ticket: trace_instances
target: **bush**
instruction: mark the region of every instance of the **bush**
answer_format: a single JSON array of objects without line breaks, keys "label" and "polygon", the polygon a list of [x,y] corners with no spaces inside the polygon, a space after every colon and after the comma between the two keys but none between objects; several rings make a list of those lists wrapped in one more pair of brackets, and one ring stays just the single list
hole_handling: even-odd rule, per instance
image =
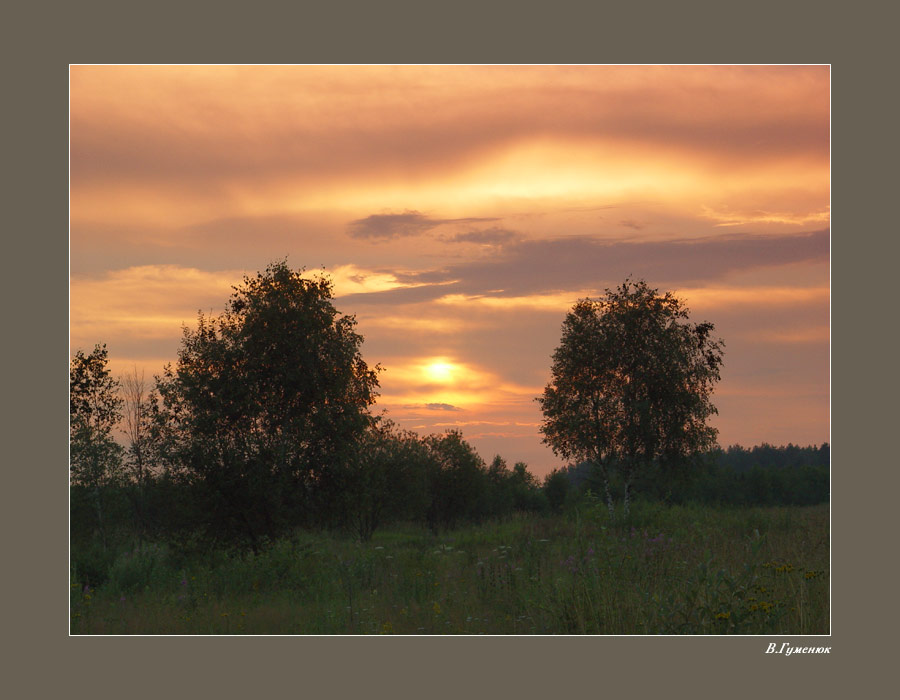
[{"label": "bush", "polygon": [[107,589],[114,594],[134,593],[148,588],[163,587],[176,580],[178,573],[172,566],[173,562],[169,549],[165,544],[151,544],[120,554],[109,569]]}]

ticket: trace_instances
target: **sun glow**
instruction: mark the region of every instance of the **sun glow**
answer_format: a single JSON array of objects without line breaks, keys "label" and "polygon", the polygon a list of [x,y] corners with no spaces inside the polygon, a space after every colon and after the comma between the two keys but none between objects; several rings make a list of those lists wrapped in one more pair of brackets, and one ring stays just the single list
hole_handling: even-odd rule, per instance
[{"label": "sun glow", "polygon": [[447,384],[453,381],[457,373],[457,366],[451,363],[441,360],[436,360],[424,366],[424,373],[428,380],[436,383]]}]

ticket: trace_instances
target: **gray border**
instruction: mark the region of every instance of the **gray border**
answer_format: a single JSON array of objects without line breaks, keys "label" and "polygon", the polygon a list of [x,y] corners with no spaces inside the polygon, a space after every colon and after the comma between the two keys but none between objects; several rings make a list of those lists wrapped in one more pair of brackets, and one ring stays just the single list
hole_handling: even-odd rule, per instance
[{"label": "gray border", "polygon": [[[339,698],[355,692],[421,695],[679,690],[704,697],[785,690],[810,693],[840,687],[839,677],[861,679],[862,667],[886,657],[880,630],[888,618],[875,615],[879,590],[857,535],[867,511],[881,506],[850,470],[877,463],[874,427],[886,427],[893,408],[886,402],[871,409],[873,383],[848,373],[860,338],[869,337],[875,313],[857,284],[871,271],[865,231],[877,231],[874,211],[850,205],[865,202],[880,146],[873,122],[890,113],[854,109],[893,88],[877,66],[888,64],[891,21],[876,10],[828,12],[819,4],[710,3],[689,13],[684,5],[568,8],[561,3],[484,5],[463,13],[459,3],[343,6],[335,1],[265,12],[262,4],[84,4],[11,10],[6,23],[17,62],[6,83],[6,134],[13,157],[5,161],[13,217],[7,236],[7,266],[13,268],[7,340],[16,367],[27,357],[28,372],[9,371],[8,403],[16,401],[12,457],[5,462],[18,481],[6,490],[16,498],[9,520],[15,561],[7,564],[5,599],[14,621],[7,638],[17,649],[5,684],[30,689],[29,696],[265,695],[329,691]],[[67,350],[67,132],[66,132],[68,63],[833,63],[835,162],[833,454],[838,466],[834,478],[833,652],[831,656],[787,658],[762,654],[767,638],[67,638],[66,366]],[[888,361],[887,351],[874,347],[861,372]],[[882,164],[884,183],[896,175]]]}]

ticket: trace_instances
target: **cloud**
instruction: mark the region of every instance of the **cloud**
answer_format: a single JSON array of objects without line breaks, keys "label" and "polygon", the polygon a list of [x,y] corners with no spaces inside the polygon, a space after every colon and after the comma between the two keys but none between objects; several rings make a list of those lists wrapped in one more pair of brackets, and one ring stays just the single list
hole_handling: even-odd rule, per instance
[{"label": "cloud", "polygon": [[72,69],[72,176],[113,181],[122,174],[165,179],[210,176],[226,181],[245,174],[254,178],[274,172],[324,177],[357,169],[405,172],[423,162],[444,164],[453,157],[464,159],[491,149],[500,141],[563,135],[704,151],[727,158],[737,155],[746,158],[815,153],[828,146],[829,67],[628,66],[314,67],[77,66]]},{"label": "cloud", "polygon": [[422,409],[430,411],[448,411],[455,412],[462,411],[465,409],[446,403],[428,403],[424,404],[406,405],[402,408],[412,410]]},{"label": "cloud", "polygon": [[486,229],[466,232],[457,234],[447,239],[449,242],[464,243],[473,243],[483,245],[498,246],[521,238],[520,234],[513,231],[496,227]]},{"label": "cloud", "polygon": [[411,289],[401,289],[344,297],[366,303],[412,303],[453,295],[489,295],[499,297],[518,297],[569,290],[600,289],[618,284],[628,276],[646,279],[652,285],[677,285],[706,283],[736,272],[800,262],[827,261],[829,254],[829,233],[828,229],[808,233],[764,236],[744,234],[735,234],[704,238],[661,241],[601,240],[589,237],[574,237],[523,241],[504,247],[501,255],[484,260],[423,272],[398,275],[400,283],[420,285]]},{"label": "cloud", "polygon": [[388,240],[394,238],[417,236],[443,225],[495,221],[495,218],[477,218],[435,219],[426,216],[417,211],[407,211],[401,214],[381,214],[373,215],[351,222],[348,227],[348,234],[352,237],[360,239]]},{"label": "cloud", "polygon": [[823,209],[814,211],[802,211],[798,212],[784,211],[771,211],[758,209],[718,211],[708,206],[702,207],[703,217],[716,222],[715,226],[722,227],[741,226],[749,224],[767,223],[805,225],[820,225],[829,221],[830,217],[830,208],[826,205]]},{"label": "cloud", "polygon": [[[384,221],[359,219],[388,201],[397,212],[428,209],[455,216],[454,206],[495,217],[499,206],[527,199],[565,198],[574,207],[625,196],[665,196],[678,203],[707,204],[716,211],[750,209],[745,192],[760,190],[760,207],[781,221],[797,213],[772,206],[771,195],[796,186],[826,202],[828,189],[830,75],[828,66],[668,66],[425,66],[75,66],[71,72],[71,216],[74,222],[187,225],[211,218],[341,210],[344,221],[360,220],[359,234],[379,241]],[[410,235],[428,221],[400,221],[390,237]]]}]

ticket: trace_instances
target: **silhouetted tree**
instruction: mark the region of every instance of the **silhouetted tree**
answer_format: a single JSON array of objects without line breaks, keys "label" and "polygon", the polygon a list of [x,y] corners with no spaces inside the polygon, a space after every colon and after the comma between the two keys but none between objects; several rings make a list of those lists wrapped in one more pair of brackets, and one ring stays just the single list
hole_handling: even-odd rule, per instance
[{"label": "silhouetted tree", "polygon": [[384,523],[408,518],[412,520],[421,517],[427,504],[426,474],[430,457],[427,448],[414,432],[400,430],[391,420],[380,419],[372,424],[358,443],[354,457],[348,460],[339,468],[335,483],[334,499],[342,504],[340,514],[363,541],[369,541],[376,529]]},{"label": "silhouetted tree", "polygon": [[103,492],[105,488],[116,483],[121,478],[123,447],[113,440],[112,431],[120,420],[122,400],[118,394],[119,384],[109,373],[107,348],[98,344],[88,356],[78,349],[70,364],[70,475],[72,485],[86,488],[91,494],[99,531],[105,546],[106,534],[104,519]]},{"label": "silhouetted tree", "polygon": [[184,329],[177,367],[167,366],[156,386],[163,403],[156,421],[174,460],[192,480],[205,485],[214,525],[219,532],[243,533],[256,549],[261,536],[273,536],[308,517],[314,499],[331,492],[338,466],[352,457],[354,446],[372,420],[368,410],[376,395],[378,367],[370,369],[359,354],[363,338],[355,332],[355,317],[340,315],[332,303],[332,282],[324,276],[308,278],[279,261],[254,277],[246,277],[228,301],[225,313],[217,317],[199,316],[196,330]]},{"label": "silhouetted tree", "polygon": [[138,373],[137,367],[133,367],[131,372],[121,376],[120,382],[123,405],[122,426],[128,442],[125,458],[125,465],[127,470],[131,488],[130,494],[136,518],[139,540],[143,539],[145,527],[144,492],[149,479],[148,442],[149,436],[147,414],[149,408],[147,387],[143,372]]},{"label": "silhouetted tree", "polygon": [[523,462],[517,462],[514,466],[509,479],[510,486],[513,497],[513,506],[515,510],[533,512],[544,510],[548,506],[536,477],[527,470],[527,464]]},{"label": "silhouetted tree", "polygon": [[505,460],[499,455],[495,455],[486,471],[486,478],[485,491],[483,495],[485,512],[494,517],[503,517],[514,511],[514,495],[510,484],[511,473]]},{"label": "silhouetted tree", "polygon": [[643,281],[628,280],[615,290],[606,290],[605,298],[580,300],[567,315],[563,325],[561,344],[553,354],[552,379],[538,399],[545,417],[541,428],[545,441],[560,457],[591,461],[598,466],[604,479],[609,512],[615,511],[609,480],[614,471],[621,479],[624,492],[624,510],[628,512],[630,489],[636,474],[656,461],[673,466],[715,445],[716,431],[705,423],[716,410],[710,401],[713,386],[720,378],[723,342],[712,338],[712,323],[690,324],[684,303],[669,292],[662,295]]},{"label": "silhouetted tree", "polygon": [[567,496],[569,488],[569,480],[565,471],[554,469],[545,477],[543,484],[543,489],[552,512],[557,513],[561,512]]},{"label": "silhouetted tree", "polygon": [[462,438],[460,431],[451,430],[442,435],[430,435],[423,440],[429,452],[427,475],[429,502],[425,515],[427,524],[435,533],[441,529],[451,529],[462,519],[478,519],[482,514],[478,509],[488,480],[483,461],[474,449]]}]

